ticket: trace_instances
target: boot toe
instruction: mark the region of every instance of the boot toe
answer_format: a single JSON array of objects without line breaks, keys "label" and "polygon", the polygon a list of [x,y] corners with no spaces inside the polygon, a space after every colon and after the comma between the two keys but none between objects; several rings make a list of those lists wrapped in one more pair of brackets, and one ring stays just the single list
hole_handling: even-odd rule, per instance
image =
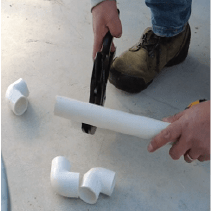
[{"label": "boot toe", "polygon": [[123,73],[115,68],[114,66],[111,66],[109,77],[109,82],[115,86],[116,88],[120,89],[129,93],[138,93],[147,88],[150,83],[151,85],[152,79],[149,83],[145,83],[144,79],[135,76],[131,76],[127,74]]}]

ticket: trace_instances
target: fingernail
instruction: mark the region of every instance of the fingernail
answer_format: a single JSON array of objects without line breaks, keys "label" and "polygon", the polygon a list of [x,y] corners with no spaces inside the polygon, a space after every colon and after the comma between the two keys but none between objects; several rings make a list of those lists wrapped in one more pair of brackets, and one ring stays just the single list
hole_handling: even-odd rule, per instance
[{"label": "fingernail", "polygon": [[152,147],[151,142],[148,146],[148,150],[150,153],[153,149],[153,145]]}]

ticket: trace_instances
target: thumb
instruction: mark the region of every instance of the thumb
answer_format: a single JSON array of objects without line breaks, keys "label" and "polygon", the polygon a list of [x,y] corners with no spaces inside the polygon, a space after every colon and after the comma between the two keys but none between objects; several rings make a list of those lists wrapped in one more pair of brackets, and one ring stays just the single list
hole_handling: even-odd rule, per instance
[{"label": "thumb", "polygon": [[179,122],[175,122],[175,123],[170,124],[166,129],[162,130],[159,134],[155,136],[148,146],[148,150],[149,152],[153,152],[160,148],[169,142],[175,142],[180,136],[182,132],[182,128],[180,123]]},{"label": "thumb", "polygon": [[107,24],[107,26],[110,32],[113,37],[120,38],[122,34],[122,25],[120,20],[117,14],[117,18],[116,16],[112,21]]},{"label": "thumb", "polygon": [[176,121],[182,116],[183,116],[184,112],[183,110],[182,112],[180,112],[172,116],[171,116],[164,118],[163,119],[164,122],[167,122],[172,123]]}]

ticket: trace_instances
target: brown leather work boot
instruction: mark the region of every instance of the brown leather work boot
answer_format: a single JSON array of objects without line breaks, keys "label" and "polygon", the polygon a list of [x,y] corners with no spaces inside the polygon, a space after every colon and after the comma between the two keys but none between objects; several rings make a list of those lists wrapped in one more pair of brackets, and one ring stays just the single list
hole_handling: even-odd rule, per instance
[{"label": "brown leather work boot", "polygon": [[139,42],[127,51],[122,53],[122,55],[114,59],[113,63],[110,70],[109,79],[110,83],[114,85],[117,88],[130,93],[137,93],[147,88],[156,76],[166,66],[172,66],[180,63],[184,61],[187,56],[191,37],[191,31],[188,23],[185,30],[179,34],[173,37],[160,37],[154,34],[151,28],[147,28],[144,32]]}]

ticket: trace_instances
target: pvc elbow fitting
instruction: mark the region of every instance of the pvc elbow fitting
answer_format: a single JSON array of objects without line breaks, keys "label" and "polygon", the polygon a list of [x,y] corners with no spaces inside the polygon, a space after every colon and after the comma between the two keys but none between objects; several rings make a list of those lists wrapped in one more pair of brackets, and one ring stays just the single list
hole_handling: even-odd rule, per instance
[{"label": "pvc elbow fitting", "polygon": [[84,175],[82,184],[79,190],[79,195],[82,200],[87,203],[91,204],[95,204],[97,201],[98,197],[100,193],[107,194],[105,195],[111,196],[112,193],[115,186],[116,176],[115,172],[112,171],[104,168],[93,168]]},{"label": "pvc elbow fitting", "polygon": [[52,160],[51,173],[50,177],[51,183],[52,186],[56,193],[57,193],[63,196],[69,197],[73,197],[78,198],[79,178],[79,173],[70,172],[71,167],[70,163],[66,158],[62,156],[58,156]]},{"label": "pvc elbow fitting", "polygon": [[28,105],[28,101],[27,97],[29,96],[29,91],[26,83],[21,77],[20,79],[16,81],[8,87],[7,91],[5,96],[9,105],[9,106],[16,115],[22,115],[27,109]]}]

